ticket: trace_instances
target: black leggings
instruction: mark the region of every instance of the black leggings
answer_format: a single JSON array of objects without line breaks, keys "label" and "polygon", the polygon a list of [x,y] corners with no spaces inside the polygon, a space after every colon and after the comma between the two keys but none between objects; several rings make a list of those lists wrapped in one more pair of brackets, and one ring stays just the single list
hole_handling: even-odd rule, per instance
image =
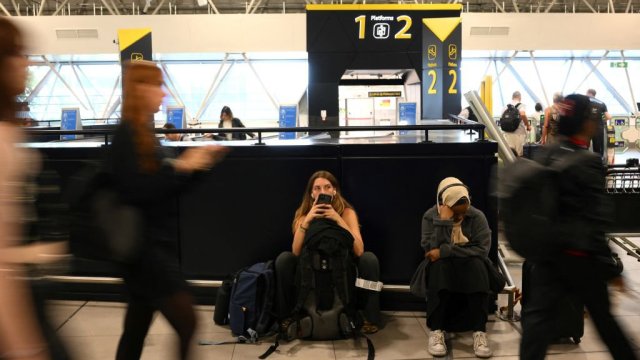
[{"label": "black leggings", "polygon": [[124,331],[119,342],[116,360],[136,360],[140,358],[147,333],[156,310],[160,311],[177,333],[179,337],[179,359],[187,359],[190,347],[191,340],[195,330],[196,322],[192,296],[187,291],[181,291],[163,299],[159,300],[157,305],[153,304],[150,300],[132,295],[128,305],[124,326]]},{"label": "black leggings", "polygon": [[466,313],[469,318],[465,320],[470,326],[472,331],[479,331],[486,332],[487,312],[487,307],[488,295],[485,293],[473,293],[469,294],[457,293],[453,293],[443,290],[438,293],[439,303],[435,310],[427,319],[427,325],[432,330],[447,330],[451,320],[466,307],[467,311]]}]

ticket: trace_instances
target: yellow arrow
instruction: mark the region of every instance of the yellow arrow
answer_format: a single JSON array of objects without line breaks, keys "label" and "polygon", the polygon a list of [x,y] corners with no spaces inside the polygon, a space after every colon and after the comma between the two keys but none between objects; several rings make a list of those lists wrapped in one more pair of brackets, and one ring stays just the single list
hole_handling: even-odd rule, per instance
[{"label": "yellow arrow", "polygon": [[441,42],[444,42],[449,36],[458,26],[461,22],[461,17],[455,17],[453,18],[423,18],[422,20],[425,26],[432,31]]}]

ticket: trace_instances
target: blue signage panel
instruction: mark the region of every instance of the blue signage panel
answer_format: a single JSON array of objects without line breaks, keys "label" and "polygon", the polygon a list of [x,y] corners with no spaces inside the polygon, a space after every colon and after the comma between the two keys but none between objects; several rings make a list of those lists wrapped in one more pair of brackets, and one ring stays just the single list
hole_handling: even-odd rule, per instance
[{"label": "blue signage panel", "polygon": [[[404,102],[399,104],[399,125],[416,125],[416,116],[417,104],[414,102]],[[399,135],[403,135],[407,134],[407,130],[401,130]]]},{"label": "blue signage panel", "polygon": [[[281,105],[279,113],[279,127],[284,127],[284,128],[297,126],[297,105]],[[297,134],[293,132],[279,132],[279,139],[295,139]]]},{"label": "blue signage panel", "polygon": [[[62,109],[60,130],[80,130],[81,126],[79,113],[79,109],[75,108],[71,109]],[[61,135],[60,140],[74,140],[80,138],[76,135],[66,134],[65,135]]]},{"label": "blue signage panel", "polygon": [[183,129],[184,127],[184,120],[185,116],[184,111],[184,107],[171,107],[167,108],[167,123],[171,123],[174,125],[176,129]]}]

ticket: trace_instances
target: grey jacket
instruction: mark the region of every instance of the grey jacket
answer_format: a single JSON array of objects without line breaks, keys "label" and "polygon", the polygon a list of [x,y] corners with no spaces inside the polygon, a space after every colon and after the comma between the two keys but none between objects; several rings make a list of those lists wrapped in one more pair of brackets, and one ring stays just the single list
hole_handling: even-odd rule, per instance
[{"label": "grey jacket", "polygon": [[468,238],[469,243],[459,246],[454,246],[451,242],[451,235],[453,224],[453,220],[440,220],[436,205],[434,206],[423,215],[422,224],[422,235],[421,246],[426,251],[436,248],[440,249],[440,258],[455,257],[469,257],[474,256],[483,257],[487,257],[491,246],[491,232],[485,215],[479,210],[470,205],[461,225],[463,234]]}]

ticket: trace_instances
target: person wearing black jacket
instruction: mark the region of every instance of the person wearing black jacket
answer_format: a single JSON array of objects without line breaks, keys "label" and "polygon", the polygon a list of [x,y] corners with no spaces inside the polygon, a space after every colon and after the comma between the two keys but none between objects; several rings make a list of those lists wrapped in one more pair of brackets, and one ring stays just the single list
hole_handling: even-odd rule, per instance
[{"label": "person wearing black jacket", "polygon": [[[556,254],[551,252],[546,260],[538,260],[530,264],[528,274],[528,289],[522,312],[523,333],[520,348],[520,360],[543,360],[548,346],[552,340],[556,306],[560,300],[568,296],[578,299],[585,304],[600,336],[616,360],[636,359],[628,339],[611,313],[607,282],[607,264],[600,259],[612,258],[605,238],[604,229],[608,216],[604,190],[605,180],[605,170],[598,155],[588,151],[589,142],[596,133],[599,125],[590,113],[591,108],[589,98],[583,95],[574,94],[568,96],[559,104],[560,114],[557,132],[564,137],[558,143],[547,147],[536,160],[547,166],[572,156],[577,152],[583,152],[583,161],[573,161],[558,177],[560,211],[557,220],[557,240],[562,244]],[[610,280],[623,285],[622,278],[618,277]]]},{"label": "person wearing black jacket", "polygon": [[191,340],[196,324],[192,297],[180,272],[175,207],[178,193],[190,184],[195,172],[208,170],[226,153],[224,147],[212,146],[190,148],[175,159],[165,157],[154,134],[152,115],[159,110],[164,94],[162,87],[162,72],[153,62],[137,61],[125,65],[123,84],[123,115],[121,123],[116,131],[110,151],[109,166],[115,186],[123,201],[137,208],[143,220],[143,236],[141,249],[133,261],[123,266],[123,277],[129,297],[123,332],[118,347],[116,360],[140,359],[144,342],[155,311],[160,311],[176,331],[180,339],[179,354],[176,358],[187,359]]},{"label": "person wearing black jacket", "polygon": [[[234,117],[232,111],[228,106],[224,106],[221,111],[220,120],[218,127],[221,128],[245,128],[244,124],[242,123],[240,119]],[[235,132],[233,133],[220,133],[219,136],[227,140],[246,140],[248,134],[252,139],[256,134],[249,132]]]}]

